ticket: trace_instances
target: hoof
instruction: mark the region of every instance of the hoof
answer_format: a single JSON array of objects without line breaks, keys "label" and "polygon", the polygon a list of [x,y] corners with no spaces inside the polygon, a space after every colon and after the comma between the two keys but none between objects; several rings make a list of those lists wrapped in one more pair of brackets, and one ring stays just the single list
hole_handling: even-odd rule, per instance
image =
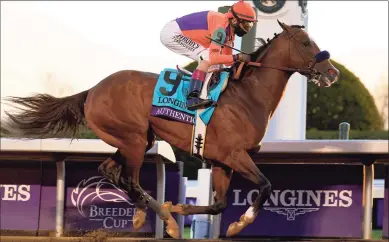
[{"label": "hoof", "polygon": [[172,238],[179,239],[180,236],[178,224],[172,216],[170,212],[173,206],[171,202],[165,202],[162,206],[163,217],[161,218],[165,221],[166,225],[166,231]]},{"label": "hoof", "polygon": [[227,237],[231,237],[236,235],[241,232],[244,227],[245,227],[243,223],[241,222],[233,222],[229,227],[226,234]]},{"label": "hoof", "polygon": [[231,237],[236,235],[242,231],[247,225],[253,223],[254,219],[254,217],[250,219],[242,215],[240,218],[239,222],[235,222],[231,223],[227,231],[226,235],[227,237]]},{"label": "hoof", "polygon": [[181,215],[187,215],[187,212],[185,212],[186,208],[188,208],[188,205],[184,204],[179,204],[172,206],[170,210],[170,212],[175,213],[177,213]]},{"label": "hoof", "polygon": [[172,213],[177,213],[181,215],[188,215],[188,213],[189,212],[185,211],[193,205],[184,204],[180,204],[174,205],[173,206],[171,202],[166,202],[162,205],[162,209],[165,211],[168,211]]},{"label": "hoof", "polygon": [[167,221],[166,231],[171,237],[175,239],[179,239],[180,235],[179,230],[179,228],[175,220],[173,219],[175,218],[171,218],[171,219],[168,220],[170,221]]},{"label": "hoof", "polygon": [[172,208],[173,207],[172,202],[168,201],[168,202],[163,203],[161,207],[162,207],[162,210],[167,211],[169,211],[170,212]]},{"label": "hoof", "polygon": [[133,226],[135,231],[137,231],[144,226],[146,218],[146,211],[139,209],[137,209],[135,216],[133,218]]}]

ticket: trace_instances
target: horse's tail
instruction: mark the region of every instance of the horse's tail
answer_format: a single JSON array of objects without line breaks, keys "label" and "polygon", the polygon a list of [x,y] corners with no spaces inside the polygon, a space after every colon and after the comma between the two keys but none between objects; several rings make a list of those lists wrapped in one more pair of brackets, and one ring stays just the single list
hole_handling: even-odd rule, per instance
[{"label": "horse's tail", "polygon": [[61,98],[57,98],[47,94],[39,94],[28,97],[8,97],[6,100],[21,106],[16,108],[19,112],[15,114],[11,114],[10,112],[4,112],[7,116],[7,120],[3,120],[1,124],[1,135],[5,137],[34,139],[75,137],[82,127],[85,128],[84,103],[88,94],[88,90],[74,95]]}]

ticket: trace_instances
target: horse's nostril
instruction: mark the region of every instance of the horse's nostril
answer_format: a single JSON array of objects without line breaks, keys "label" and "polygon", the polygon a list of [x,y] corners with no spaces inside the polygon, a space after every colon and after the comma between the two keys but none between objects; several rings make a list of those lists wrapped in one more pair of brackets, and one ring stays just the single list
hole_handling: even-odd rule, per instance
[{"label": "horse's nostril", "polygon": [[333,69],[329,69],[328,72],[330,75],[336,75],[337,74],[335,70]]}]

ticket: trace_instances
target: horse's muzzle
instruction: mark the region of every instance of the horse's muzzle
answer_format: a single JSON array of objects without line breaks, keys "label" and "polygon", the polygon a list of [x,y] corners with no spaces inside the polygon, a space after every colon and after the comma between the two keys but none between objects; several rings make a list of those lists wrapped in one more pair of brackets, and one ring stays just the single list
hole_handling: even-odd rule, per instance
[{"label": "horse's muzzle", "polygon": [[336,82],[339,78],[340,73],[332,64],[329,59],[330,54],[326,51],[323,51],[318,53],[315,57],[317,62],[315,63],[314,68],[319,74],[314,78],[317,81],[313,81],[320,87],[329,87]]}]

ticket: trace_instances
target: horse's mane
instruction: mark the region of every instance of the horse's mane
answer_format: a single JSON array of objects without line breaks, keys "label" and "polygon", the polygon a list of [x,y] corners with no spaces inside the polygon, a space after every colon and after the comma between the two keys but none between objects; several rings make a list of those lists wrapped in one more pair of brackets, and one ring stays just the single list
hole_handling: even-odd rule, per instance
[{"label": "horse's mane", "polygon": [[[283,30],[283,32],[276,34],[278,33],[274,33],[274,35],[272,39],[267,38],[267,43],[264,39],[260,38],[255,38],[259,40],[263,43],[263,44],[257,48],[254,52],[250,53],[251,59],[251,61],[261,61],[257,59],[260,57],[262,59],[265,55],[270,46],[275,39],[284,32]],[[240,79],[244,76],[247,70],[253,66],[251,66],[245,65],[241,71],[239,72],[238,77]],[[231,69],[235,72],[237,71],[240,64],[239,62],[236,62]],[[301,29],[305,27],[302,25],[292,25],[290,27],[295,28],[299,28]]]},{"label": "horse's mane", "polygon": [[[259,40],[263,43],[262,45],[258,47],[255,51],[250,54],[252,60],[257,60],[259,56],[261,56],[264,51],[271,45],[272,41],[278,37],[282,32],[280,33],[274,33],[274,37],[271,39],[268,38],[266,43],[262,38],[256,38]],[[289,27],[295,28],[299,28],[301,29],[305,27],[306,26],[300,25],[292,25]]]}]

